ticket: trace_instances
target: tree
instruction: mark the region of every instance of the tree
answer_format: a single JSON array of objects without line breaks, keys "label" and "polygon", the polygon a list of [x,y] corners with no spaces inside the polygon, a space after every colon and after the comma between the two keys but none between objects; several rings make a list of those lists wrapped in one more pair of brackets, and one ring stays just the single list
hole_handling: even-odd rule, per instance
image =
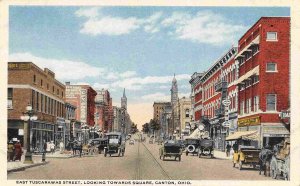
[{"label": "tree", "polygon": [[152,130],[152,131],[154,135],[156,131],[160,130],[161,127],[160,126],[159,122],[155,119],[151,119],[150,122],[150,127]]},{"label": "tree", "polygon": [[150,128],[149,123],[144,123],[146,124],[142,125],[142,130],[144,133],[148,133],[150,130]]}]

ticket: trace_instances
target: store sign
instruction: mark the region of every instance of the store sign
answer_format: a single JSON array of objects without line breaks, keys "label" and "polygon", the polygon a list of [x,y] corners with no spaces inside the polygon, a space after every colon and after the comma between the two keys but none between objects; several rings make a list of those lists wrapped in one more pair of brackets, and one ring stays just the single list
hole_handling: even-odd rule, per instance
[{"label": "store sign", "polygon": [[222,104],[225,106],[229,106],[231,103],[232,102],[228,99],[224,100],[223,99]]},{"label": "store sign", "polygon": [[285,119],[290,118],[290,111],[288,110],[286,111],[282,111],[279,115],[279,116],[281,119]]},{"label": "store sign", "polygon": [[80,121],[84,123],[88,122],[87,121],[87,90],[85,89],[81,89],[80,94]]},{"label": "store sign", "polygon": [[260,117],[258,116],[249,118],[242,119],[238,119],[238,127],[249,126],[259,125],[260,123]]},{"label": "store sign", "polygon": [[8,66],[8,70],[30,70],[30,63],[9,63]]}]

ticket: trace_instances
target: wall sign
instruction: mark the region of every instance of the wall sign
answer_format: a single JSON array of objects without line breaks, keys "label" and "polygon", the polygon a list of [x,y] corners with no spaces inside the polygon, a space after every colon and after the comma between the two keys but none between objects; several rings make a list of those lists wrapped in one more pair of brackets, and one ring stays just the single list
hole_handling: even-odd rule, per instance
[{"label": "wall sign", "polygon": [[260,123],[260,117],[259,116],[248,118],[238,119],[238,127],[248,126],[259,125]]}]

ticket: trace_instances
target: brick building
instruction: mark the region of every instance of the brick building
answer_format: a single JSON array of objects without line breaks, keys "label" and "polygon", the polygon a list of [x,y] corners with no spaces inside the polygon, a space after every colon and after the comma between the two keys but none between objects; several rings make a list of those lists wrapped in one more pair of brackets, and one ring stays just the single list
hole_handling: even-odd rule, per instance
[{"label": "brick building", "polygon": [[272,145],[289,136],[289,132],[281,121],[279,115],[282,110],[286,110],[290,107],[289,92],[290,85],[289,84],[290,44],[290,17],[262,17],[241,37],[238,43],[238,55],[235,57],[239,64],[239,78],[237,82],[239,88],[238,95],[238,106],[239,111],[238,122],[238,127],[239,131],[256,131],[258,139],[258,146],[268,144]]},{"label": "brick building", "polygon": [[8,112],[8,140],[15,138],[21,141],[21,144],[25,147],[27,146],[26,141],[27,135],[27,125],[20,118],[26,110],[26,106],[30,104],[35,113],[37,120],[31,122],[30,131],[31,129],[31,148],[38,150],[42,150],[43,140],[47,142],[56,141],[57,137],[57,133],[58,125],[64,124],[65,111],[64,107],[65,91],[65,85],[55,79],[55,73],[46,68],[43,70],[31,62],[8,62],[8,100],[7,104]]},{"label": "brick building", "polygon": [[70,82],[66,82],[66,102],[67,102],[77,107],[76,111],[75,112],[75,120],[79,121],[82,123],[80,124],[85,124],[89,126],[94,126],[95,122],[94,120],[95,118],[95,98],[97,94],[95,90],[91,87],[88,85],[71,85]]},{"label": "brick building", "polygon": [[100,90],[96,90],[97,94],[97,95],[95,98],[95,107],[96,117],[97,115],[95,122],[99,129],[104,132],[108,132],[113,130],[113,126],[114,120],[113,116],[114,112],[112,104],[112,99],[108,90],[102,89]]}]

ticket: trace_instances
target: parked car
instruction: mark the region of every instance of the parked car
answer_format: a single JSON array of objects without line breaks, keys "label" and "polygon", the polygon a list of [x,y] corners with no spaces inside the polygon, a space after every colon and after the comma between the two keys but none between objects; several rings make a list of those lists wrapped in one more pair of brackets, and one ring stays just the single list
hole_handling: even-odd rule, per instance
[{"label": "parked car", "polygon": [[210,158],[213,158],[214,148],[214,141],[210,139],[201,139],[200,142],[198,154],[199,158],[202,156],[210,156]]},{"label": "parked car", "polygon": [[178,141],[177,139],[177,142],[180,146],[183,152],[185,149],[185,140],[183,140],[179,139]]},{"label": "parked car", "polygon": [[125,150],[125,138],[123,134],[119,132],[111,132],[106,134],[108,142],[106,147],[104,147],[104,156],[106,157],[108,153],[111,157],[112,154],[118,154],[118,156],[124,156]]},{"label": "parked car", "polygon": [[186,155],[187,157],[189,153],[198,155],[199,147],[200,143],[200,139],[188,138],[188,140],[187,138],[185,142],[186,150]]}]

